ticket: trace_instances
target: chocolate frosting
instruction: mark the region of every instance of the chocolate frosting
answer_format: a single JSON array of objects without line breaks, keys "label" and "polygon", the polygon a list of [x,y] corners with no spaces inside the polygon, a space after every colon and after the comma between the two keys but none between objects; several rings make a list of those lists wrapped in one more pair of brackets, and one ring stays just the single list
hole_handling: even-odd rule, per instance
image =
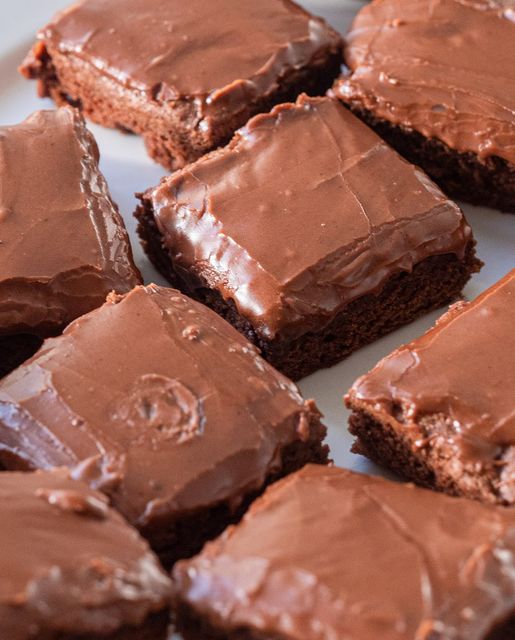
[{"label": "chocolate frosting", "polygon": [[295,104],[280,105],[269,114],[256,116],[237,133],[230,144],[163,180],[159,187],[147,191],[143,198],[154,211],[156,222],[178,270],[190,272],[237,304],[238,312],[252,322],[257,332],[266,338],[300,335],[310,330],[319,330],[349,301],[379,288],[392,274],[406,270],[430,255],[452,253],[463,256],[472,234],[462,214],[420,170],[406,162],[336,100],[301,96]]},{"label": "chocolate frosting", "polygon": [[358,474],[343,469],[310,466],[271,487],[260,501],[255,503],[241,524],[206,546],[200,556],[177,564],[174,571],[174,597],[192,607],[195,613],[226,632],[249,628],[268,637],[301,640],[342,639],[423,640],[434,639],[483,640],[494,625],[512,614],[515,608],[515,512]]},{"label": "chocolate frosting", "polygon": [[98,169],[98,150],[80,115],[69,107],[55,111],[39,111],[17,126],[0,127],[0,335],[26,332],[46,335],[57,332],[75,318],[101,305],[110,291],[126,292],[142,280],[134,264],[127,234],[122,220],[110,197],[106,183]]},{"label": "chocolate frosting", "polygon": [[[420,338],[396,350],[380,362],[373,370],[356,381],[348,395],[347,402],[354,407],[370,410],[377,417],[395,418],[398,427],[416,433],[420,421],[431,416],[442,416],[453,426],[447,437],[457,446],[457,454],[470,461],[499,460],[506,449],[515,446],[515,369],[514,365],[515,343],[515,269],[472,302],[455,304],[437,323],[435,327]],[[507,476],[511,474],[511,482],[505,481],[503,491],[515,490],[512,465]]]},{"label": "chocolate frosting", "polygon": [[[198,100],[205,115],[217,108],[237,112],[254,97],[266,95],[274,91],[282,77],[326,55],[328,47],[340,51],[341,37],[321,19],[314,17],[289,0],[208,0],[83,0],[63,12],[38,35],[49,49],[56,48],[62,53],[78,57],[124,86],[149,93],[156,99],[163,102],[185,98]],[[199,127],[208,126],[208,121],[199,123]]]},{"label": "chocolate frosting", "polygon": [[69,636],[112,633],[126,626],[142,624],[149,614],[166,609],[170,593],[170,582],[145,542],[119,515],[108,507],[106,498],[81,483],[71,480],[64,469],[50,472],[20,473],[3,472],[0,476],[0,514],[3,524],[0,530],[1,557],[0,562],[0,635],[7,640],[27,640],[31,638]]},{"label": "chocolate frosting", "polygon": [[350,77],[342,79],[335,87],[337,95],[355,107],[371,111],[378,118],[413,129],[427,137],[439,139],[458,152],[472,152],[482,159],[495,155],[515,164],[515,12],[515,1],[509,0],[374,0],[360,11],[347,37],[346,62],[351,72]]},{"label": "chocolate frosting", "polygon": [[319,414],[312,403],[303,401],[296,386],[268,365],[237,331],[207,308],[172,290],[151,285],[137,288],[125,296],[111,295],[103,307],[73,322],[60,338],[48,339],[35,357],[0,383],[0,457],[10,468],[66,466],[72,468],[72,475],[109,494],[113,503],[131,522],[144,529],[171,521],[186,513],[227,501],[236,509],[244,494],[261,488],[268,474],[280,470],[282,449],[288,444],[306,439],[311,424],[318,424]]}]

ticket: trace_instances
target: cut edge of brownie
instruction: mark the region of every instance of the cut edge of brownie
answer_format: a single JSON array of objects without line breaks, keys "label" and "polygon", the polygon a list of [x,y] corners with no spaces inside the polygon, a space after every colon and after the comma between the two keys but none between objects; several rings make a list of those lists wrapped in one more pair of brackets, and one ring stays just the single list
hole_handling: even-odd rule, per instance
[{"label": "cut edge of brownie", "polygon": [[14,335],[0,336],[0,379],[13,371],[36,353],[43,343],[43,339],[36,335],[28,334],[16,334]]},{"label": "cut edge of brownie", "polygon": [[507,505],[498,488],[502,485],[503,457],[510,448],[506,447],[490,464],[484,463],[480,469],[475,461],[468,462],[460,459],[452,438],[453,429],[451,420],[440,414],[426,415],[418,421],[416,430],[399,423],[394,415],[378,414],[364,402],[354,399],[350,393],[346,398],[346,405],[352,412],[349,418],[349,432],[357,438],[352,447],[352,452],[365,456],[380,466],[386,467],[405,479],[427,488],[492,504]]},{"label": "cut edge of brownie", "polygon": [[340,73],[342,60],[342,47],[335,50],[328,47],[325,57],[319,55],[307,65],[299,69],[292,69],[278,80],[275,90],[248,103],[227,121],[220,120],[212,136],[195,126],[199,119],[198,109],[193,100],[181,99],[170,103],[159,101],[151,97],[141,100],[141,93],[125,88],[113,79],[100,73],[91,65],[77,57],[49,50],[44,42],[38,42],[19,70],[26,78],[38,80],[38,93],[40,97],[51,97],[57,105],[69,104],[81,110],[90,120],[99,124],[142,136],[150,156],[168,170],[177,170],[212,150],[228,143],[237,129],[242,126],[254,115],[268,111],[275,105],[294,100],[302,93],[313,95],[324,95]]},{"label": "cut edge of brownie", "polygon": [[[208,618],[178,596],[174,598],[172,613],[172,623],[174,630],[179,633],[184,640],[290,640],[284,636],[256,630],[245,627],[229,630],[216,627]],[[513,640],[515,632],[515,610],[508,619],[500,622],[485,636],[483,640]]]},{"label": "cut edge of brownie", "polygon": [[465,201],[474,205],[495,208],[507,213],[515,213],[515,165],[497,156],[492,156],[482,159],[472,152],[460,152],[453,149],[439,139],[427,138],[417,131],[408,127],[394,124],[386,120],[378,118],[374,113],[358,105],[342,102],[347,107],[408,161],[422,168],[440,187],[451,198]]},{"label": "cut edge of brownie", "polygon": [[454,253],[432,256],[415,265],[412,272],[399,272],[392,276],[377,293],[365,295],[346,304],[332,321],[317,332],[309,332],[292,340],[282,339],[267,340],[258,335],[251,323],[238,312],[233,300],[224,300],[221,294],[190,273],[185,278],[175,266],[170,252],[165,246],[156,224],[150,202],[144,198],[135,215],[138,220],[138,231],[144,250],[158,271],[175,287],[214,310],[257,346],[266,360],[291,379],[298,380],[320,369],[332,366],[362,347],[427,313],[457,298],[472,274],[478,272],[482,265],[475,255],[475,241],[470,242],[465,257],[461,261]]}]

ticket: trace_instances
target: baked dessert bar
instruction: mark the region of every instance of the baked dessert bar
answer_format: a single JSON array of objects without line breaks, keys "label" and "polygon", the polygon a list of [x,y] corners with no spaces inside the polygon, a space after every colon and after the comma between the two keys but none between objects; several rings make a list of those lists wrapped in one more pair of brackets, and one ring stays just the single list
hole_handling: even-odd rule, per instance
[{"label": "baked dessert bar", "polygon": [[70,479],[67,470],[28,473],[4,472],[0,474],[0,514],[3,524],[0,533],[2,553],[0,576],[0,635],[7,640],[28,640],[33,638],[48,640],[166,640],[169,620],[170,581],[145,541],[113,510],[109,508],[106,498],[80,482]]},{"label": "baked dessert bar", "polygon": [[407,485],[361,475],[333,467],[309,466],[273,486],[253,505],[241,523],[207,545],[198,557],[178,563],[174,570],[173,598],[176,609],[176,624],[186,640],[313,640],[324,638],[367,640],[374,638],[393,640],[509,640],[513,638],[515,605],[515,511],[451,497]]},{"label": "baked dessert bar", "polygon": [[335,94],[407,159],[423,168],[449,196],[515,213],[515,65],[515,4],[510,0],[411,0],[408,4],[393,0],[377,0],[364,6],[356,18],[346,41],[345,60],[348,70],[334,88]]},{"label": "baked dessert bar", "polygon": [[257,116],[235,135],[231,143],[164,179],[160,185],[143,193],[137,214],[142,242],[152,262],[174,285],[217,311],[259,347],[266,360],[294,380],[338,362],[349,353],[459,295],[470,276],[479,269],[470,228],[458,206],[449,200],[419,169],[406,162],[336,100],[301,96],[296,102],[278,106],[269,114]]},{"label": "baked dessert bar", "polygon": [[347,404],[352,411],[350,430],[357,438],[355,450],[390,468],[405,477],[432,488],[492,503],[515,505],[515,336],[513,329],[515,318],[515,270],[470,303],[459,303],[450,309],[429,332],[407,345],[401,347],[385,358],[370,372],[356,381],[346,398]]},{"label": "baked dessert bar", "polygon": [[170,289],[150,285],[136,288],[124,296],[111,295],[103,307],[74,321],[60,337],[47,340],[36,356],[0,382],[0,463],[10,470],[43,469],[58,466],[69,467],[73,476],[108,494],[113,505],[145,536],[166,564],[198,551],[205,541],[239,518],[250,501],[269,483],[309,462],[327,463],[328,449],[323,443],[325,431],[314,403],[304,401],[295,385],[268,365],[238,332],[207,308]]}]

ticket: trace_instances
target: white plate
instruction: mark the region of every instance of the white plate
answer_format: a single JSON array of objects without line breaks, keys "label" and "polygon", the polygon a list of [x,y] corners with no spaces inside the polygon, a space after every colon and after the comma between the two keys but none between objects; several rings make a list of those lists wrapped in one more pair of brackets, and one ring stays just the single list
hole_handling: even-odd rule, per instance
[{"label": "white plate", "polygon": [[[314,398],[325,415],[325,422],[329,428],[329,442],[334,460],[339,465],[367,472],[380,473],[368,461],[350,453],[352,439],[346,430],[347,412],[342,405],[342,396],[357,377],[368,370],[382,357],[395,348],[419,335],[431,326],[442,311],[431,314],[359,351],[332,369],[318,372],[300,383],[304,396]],[[35,110],[52,106],[52,102],[37,100],[34,83],[23,80],[16,70],[30,46],[37,28],[44,25],[56,10],[68,5],[67,0],[19,0],[15,2],[0,0],[0,125],[17,123]],[[102,167],[114,198],[118,202],[131,236],[136,260],[147,282],[153,281],[165,284],[153,269],[142,252],[134,230],[135,226],[132,216],[136,203],[134,194],[158,183],[164,171],[148,159],[140,139],[90,125],[98,141],[102,156]],[[488,210],[464,206],[478,242],[478,254],[486,263],[481,273],[475,276],[465,290],[466,298],[473,298],[515,266],[515,216]],[[343,33],[352,17],[363,3],[356,0],[306,0],[302,3],[309,9],[325,17]]]}]

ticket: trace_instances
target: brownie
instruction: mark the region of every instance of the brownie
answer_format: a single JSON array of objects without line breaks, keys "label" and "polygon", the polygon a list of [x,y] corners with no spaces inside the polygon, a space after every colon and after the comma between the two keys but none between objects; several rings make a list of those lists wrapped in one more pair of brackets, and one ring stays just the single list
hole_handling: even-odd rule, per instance
[{"label": "brownie", "polygon": [[110,295],[105,305],[69,325],[62,336],[47,340],[36,356],[0,382],[0,463],[10,471],[61,466],[69,467],[73,476],[108,494],[113,505],[144,535],[167,564],[198,551],[207,538],[217,535],[228,523],[238,519],[252,498],[263,490],[266,484],[310,462],[327,463],[328,448],[321,442],[325,436],[319,413],[312,401],[304,401],[295,385],[268,365],[238,332],[207,308],[172,290],[151,285],[137,288],[124,296]]},{"label": "brownie", "polygon": [[471,230],[458,206],[448,200],[421,171],[401,158],[372,131],[335,100],[328,98],[309,98],[303,95],[295,102],[275,107],[270,114],[259,114],[238,132],[227,147],[220,149],[164,179],[159,186],[143,193],[137,215],[143,246],[156,267],[177,287],[216,310],[259,347],[266,360],[294,380],[337,362],[356,349],[457,296],[472,273],[478,270]]},{"label": "brownie", "polygon": [[228,141],[234,132],[252,116],[286,100],[293,99],[303,91],[323,95],[340,72],[342,49],[341,37],[321,19],[313,16],[290,0],[187,0],[83,0],[60,14],[38,34],[37,42],[20,70],[26,77],[38,79],[40,96],[51,96],[59,105],[67,102],[80,107],[94,122],[142,135],[150,155],[168,169],[177,169]]},{"label": "brownie", "polygon": [[390,0],[376,0],[361,9],[347,37],[345,59],[348,69],[334,87],[334,92],[361,118],[410,161],[422,167],[448,195],[476,204],[494,207],[509,212],[515,212],[515,68],[515,6],[512,1],[480,0],[462,2],[455,0],[413,0],[408,4]]},{"label": "brownie", "polygon": [[355,640],[475,640],[512,640],[509,623],[515,619],[515,511],[447,496],[408,485],[362,475],[334,467],[323,468],[311,465],[271,487],[251,508],[241,523],[206,546],[199,556],[177,564],[173,573],[173,601],[177,607],[176,624],[186,640],[310,640],[351,638]]},{"label": "brownie", "polygon": [[351,410],[350,429],[357,439],[354,449],[407,478],[431,488],[496,504],[515,506],[515,333],[515,269],[471,303],[459,303],[449,310],[428,333],[393,352],[354,384],[345,400]]},{"label": "brownie", "polygon": [[101,305],[110,291],[127,292],[140,282],[140,275],[133,262],[132,253],[125,227],[98,167],[98,150],[80,115],[70,108],[37,112],[20,124],[0,128],[0,376],[35,352],[44,337],[57,334],[73,319]]},{"label": "brownie", "polygon": [[145,541],[109,506],[105,497],[69,477],[68,471],[62,470],[27,473],[5,472],[0,475],[0,515],[3,525],[0,529],[1,558],[0,563],[0,636],[6,640],[120,640],[124,639],[165,640],[168,623],[171,582]]}]

